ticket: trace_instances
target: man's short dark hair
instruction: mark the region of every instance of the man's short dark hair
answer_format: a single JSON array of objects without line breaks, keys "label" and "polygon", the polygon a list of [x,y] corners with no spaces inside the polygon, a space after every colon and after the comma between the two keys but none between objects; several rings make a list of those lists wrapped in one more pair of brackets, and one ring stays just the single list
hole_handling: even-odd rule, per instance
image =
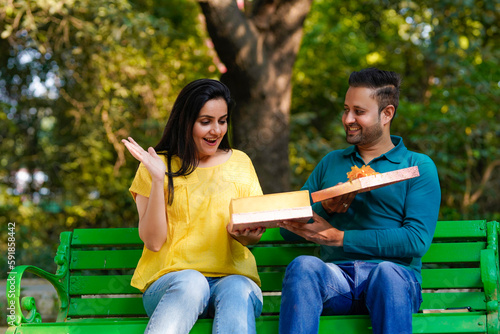
[{"label": "man's short dark hair", "polygon": [[379,109],[379,113],[386,107],[389,105],[393,105],[396,111],[399,104],[399,97],[400,87],[402,80],[400,75],[395,72],[380,70],[376,68],[367,68],[356,72],[352,72],[349,78],[349,87],[361,87],[370,88],[374,90],[373,98],[377,101]]}]

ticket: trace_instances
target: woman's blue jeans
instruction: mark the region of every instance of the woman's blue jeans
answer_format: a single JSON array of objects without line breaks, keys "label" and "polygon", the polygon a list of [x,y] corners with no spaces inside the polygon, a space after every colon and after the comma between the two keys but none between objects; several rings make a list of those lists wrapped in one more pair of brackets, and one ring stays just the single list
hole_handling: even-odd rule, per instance
[{"label": "woman's blue jeans", "polygon": [[335,265],[331,263],[326,263],[317,257],[309,256],[300,256],[293,260],[287,268],[283,284],[280,317],[280,334],[311,334],[318,333],[320,315],[369,314],[374,334],[412,334],[412,313],[417,313],[422,301],[421,287],[413,272],[391,262],[376,263],[357,261]]},{"label": "woman's blue jeans", "polygon": [[170,333],[174,334],[189,333],[198,318],[214,317],[212,333],[255,333],[255,318],[260,316],[262,308],[262,292],[255,282],[245,276],[233,275],[222,277],[206,277],[196,270],[184,270],[166,274],[153,283],[143,294],[143,301],[146,312],[150,318],[145,333],[151,334],[162,333]]}]

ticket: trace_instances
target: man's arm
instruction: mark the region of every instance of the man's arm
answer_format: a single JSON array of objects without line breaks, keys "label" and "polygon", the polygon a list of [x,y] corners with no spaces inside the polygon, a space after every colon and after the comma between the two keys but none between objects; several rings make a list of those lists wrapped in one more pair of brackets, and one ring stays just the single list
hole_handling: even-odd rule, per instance
[{"label": "man's arm", "polygon": [[419,164],[420,177],[410,180],[411,185],[406,197],[404,208],[404,220],[401,228],[362,230],[354,230],[346,231],[344,237],[344,251],[363,254],[380,257],[397,257],[401,258],[408,257],[422,257],[428,249],[432,240],[435,229],[439,211],[441,195],[439,181],[436,168],[434,164],[428,157],[423,163]]},{"label": "man's arm", "polygon": [[313,224],[303,224],[291,222],[285,222],[281,226],[287,229],[289,233],[300,236],[307,240],[323,245],[342,247],[345,252],[363,254],[376,257],[403,258],[420,257],[424,255],[431,243],[437,220],[440,203],[440,189],[437,171],[433,163],[430,159],[425,163],[418,165],[422,175],[413,181],[406,198],[404,210],[405,219],[401,228],[351,230],[341,231],[333,227],[319,215],[315,215]]},{"label": "man's arm", "polygon": [[337,229],[332,226],[323,218],[313,211],[313,223],[301,223],[290,221],[285,221],[279,224],[280,227],[285,230],[301,237],[306,240],[319,244],[329,246],[339,247],[343,246],[344,232]]}]

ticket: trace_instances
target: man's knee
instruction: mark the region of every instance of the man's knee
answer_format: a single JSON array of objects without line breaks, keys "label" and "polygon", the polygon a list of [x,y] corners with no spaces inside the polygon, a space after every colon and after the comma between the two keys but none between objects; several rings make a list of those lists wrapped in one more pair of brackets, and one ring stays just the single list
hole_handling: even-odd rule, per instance
[{"label": "man's knee", "polygon": [[393,280],[402,281],[406,281],[406,278],[401,275],[401,271],[405,269],[392,262],[386,261],[378,264],[370,273],[371,279],[386,281],[395,281]]},{"label": "man's knee", "polygon": [[380,276],[385,276],[387,275],[392,276],[397,270],[399,266],[392,262],[386,261],[378,264],[372,271],[373,275]]},{"label": "man's knee", "polygon": [[397,291],[406,291],[414,285],[419,286],[414,274],[408,269],[402,267],[394,263],[385,261],[379,264],[371,271],[369,279],[369,287],[378,290],[391,294]]},{"label": "man's knee", "polygon": [[287,273],[292,274],[301,274],[301,275],[305,272],[315,272],[320,270],[326,264],[322,260],[314,256],[301,255],[297,257],[293,260],[290,263],[287,267]]}]

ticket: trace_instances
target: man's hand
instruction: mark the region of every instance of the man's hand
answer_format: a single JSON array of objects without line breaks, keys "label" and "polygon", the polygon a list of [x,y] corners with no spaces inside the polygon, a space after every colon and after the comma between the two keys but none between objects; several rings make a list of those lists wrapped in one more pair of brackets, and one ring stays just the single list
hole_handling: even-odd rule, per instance
[{"label": "man's hand", "polygon": [[335,246],[339,247],[343,246],[344,232],[337,229],[330,225],[325,219],[313,212],[313,223],[302,223],[290,221],[284,221],[278,225],[302,237],[307,240],[318,244],[330,246]]},{"label": "man's hand", "polygon": [[266,228],[264,227],[260,227],[253,229],[236,230],[230,231],[229,229],[229,225],[227,225],[227,230],[230,235],[235,239],[245,246],[250,245],[257,243],[260,239],[262,235],[266,230]]},{"label": "man's hand", "polygon": [[353,192],[344,195],[325,200],[321,202],[322,205],[325,211],[330,215],[334,213],[343,213],[347,212],[348,209],[351,204],[357,193],[358,192]]}]

